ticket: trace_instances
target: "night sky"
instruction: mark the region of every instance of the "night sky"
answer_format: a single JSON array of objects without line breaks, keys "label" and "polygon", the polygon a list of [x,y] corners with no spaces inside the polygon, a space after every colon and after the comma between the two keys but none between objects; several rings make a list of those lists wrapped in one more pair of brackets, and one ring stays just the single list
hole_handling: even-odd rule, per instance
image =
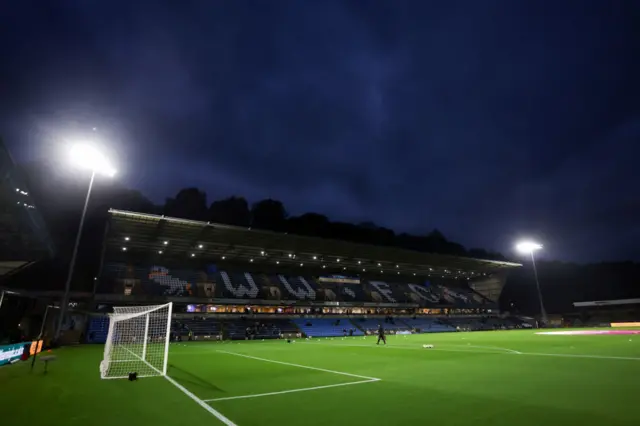
[{"label": "night sky", "polygon": [[401,231],[424,233],[434,228],[468,247],[484,247],[512,255],[512,243],[521,236],[533,236],[545,245],[545,257],[568,261],[640,259],[640,2],[607,0],[395,1],[338,0],[68,1],[8,1],[0,12],[0,133],[19,160],[55,159],[66,142],[90,138],[108,148],[120,172],[117,179],[159,203],[186,185],[206,190],[209,200],[242,194],[252,202],[269,197],[282,200],[291,215],[313,210],[337,220],[369,221]]}]

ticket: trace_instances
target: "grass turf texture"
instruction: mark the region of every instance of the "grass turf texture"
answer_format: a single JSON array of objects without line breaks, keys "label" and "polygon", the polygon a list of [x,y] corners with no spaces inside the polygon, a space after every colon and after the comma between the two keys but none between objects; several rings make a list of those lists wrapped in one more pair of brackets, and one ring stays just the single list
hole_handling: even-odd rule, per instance
[{"label": "grass turf texture", "polygon": [[[201,400],[219,399],[316,387],[320,389],[248,398],[223,399],[206,403],[238,426],[283,424],[292,425],[404,425],[411,424],[519,426],[560,425],[603,426],[640,425],[637,397],[640,393],[640,335],[567,336],[536,335],[534,331],[508,331],[400,336],[388,336],[388,347],[376,346],[374,337],[321,339],[288,344],[283,341],[229,343],[197,342],[171,345],[169,376]],[[124,426],[128,425],[175,426],[194,424],[224,424],[165,378],[146,378],[133,383],[123,380],[99,380],[99,367],[103,348],[99,346],[81,346],[53,351],[58,359],[51,364],[47,375],[42,375],[43,365],[39,361],[33,374],[29,374],[29,362],[0,368],[2,424],[63,424],[67,426]],[[367,379],[293,366],[287,363],[381,379],[365,383],[328,387]],[[423,349],[422,344],[434,344],[435,349]]]}]

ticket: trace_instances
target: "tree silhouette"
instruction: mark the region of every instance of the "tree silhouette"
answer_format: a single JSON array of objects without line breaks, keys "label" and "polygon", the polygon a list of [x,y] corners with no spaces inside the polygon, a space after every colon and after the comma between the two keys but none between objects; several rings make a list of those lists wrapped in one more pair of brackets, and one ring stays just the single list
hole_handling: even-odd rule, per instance
[{"label": "tree silhouette", "polygon": [[209,208],[208,216],[208,220],[212,222],[240,226],[250,226],[251,222],[251,214],[246,198],[233,196],[222,200],[214,201]]},{"label": "tree silhouette", "polygon": [[251,213],[251,226],[260,229],[264,229],[281,232],[286,230],[286,222],[287,214],[283,204],[281,201],[270,199],[266,199],[257,202],[252,206]]},{"label": "tree silhouette", "polygon": [[310,236],[322,235],[326,235],[327,232],[331,223],[326,216],[315,213],[305,213],[300,216],[288,218],[287,225],[288,232],[295,234]]},{"label": "tree silhouette", "polygon": [[186,188],[179,191],[175,198],[167,198],[164,208],[164,214],[168,216],[176,217],[195,220],[206,221],[208,216],[208,212],[205,193],[197,188],[191,187],[193,188]]}]

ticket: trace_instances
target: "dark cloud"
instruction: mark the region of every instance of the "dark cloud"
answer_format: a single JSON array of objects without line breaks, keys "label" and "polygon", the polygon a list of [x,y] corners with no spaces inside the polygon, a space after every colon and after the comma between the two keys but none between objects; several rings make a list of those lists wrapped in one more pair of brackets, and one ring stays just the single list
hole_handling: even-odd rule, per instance
[{"label": "dark cloud", "polygon": [[640,180],[635,162],[640,150],[640,71],[639,8],[636,2],[532,1],[276,1],[212,1],[146,2],[25,1],[14,4],[1,18],[0,68],[2,132],[21,156],[52,155],[66,139],[98,136],[118,159],[123,181],[160,201],[184,186],[197,185],[215,198],[239,193],[255,201],[266,196],[281,199],[293,215],[312,209],[337,219],[372,220],[401,231],[424,232],[436,227],[463,244],[507,251],[518,236],[533,235],[545,242],[550,257],[578,260],[640,258],[637,191]]}]

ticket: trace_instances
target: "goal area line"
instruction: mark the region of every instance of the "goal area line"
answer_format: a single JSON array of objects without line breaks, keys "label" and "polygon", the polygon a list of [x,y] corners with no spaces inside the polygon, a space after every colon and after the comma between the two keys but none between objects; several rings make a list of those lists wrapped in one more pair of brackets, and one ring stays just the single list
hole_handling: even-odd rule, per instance
[{"label": "goal area line", "polygon": [[310,387],[290,389],[286,390],[255,394],[242,395],[202,400],[207,403],[243,399],[272,396],[293,393],[312,391],[339,387],[377,382],[382,380],[381,379],[349,373],[297,364],[263,358],[232,352],[218,350],[217,352],[264,362],[279,364],[294,367],[318,371],[362,379],[362,380],[353,381],[334,384]]},{"label": "goal area line", "polygon": [[[167,381],[173,385],[191,399],[211,414],[227,426],[238,426],[228,418],[191,392],[179,383],[174,379],[167,375],[165,375],[149,363],[127,348],[123,348],[148,366],[159,373],[160,373],[160,377],[164,377]],[[159,377],[157,376],[149,376],[152,377]],[[141,377],[146,377],[144,376],[138,376]]]},{"label": "goal area line", "polygon": [[235,396],[229,397],[225,397],[210,399],[202,400],[205,402],[211,402],[232,400],[254,398],[271,396],[292,393],[311,391],[345,386],[363,384],[376,382],[381,380],[379,379],[373,379],[369,380],[365,380],[320,386],[303,388],[299,388],[273,392]]}]

